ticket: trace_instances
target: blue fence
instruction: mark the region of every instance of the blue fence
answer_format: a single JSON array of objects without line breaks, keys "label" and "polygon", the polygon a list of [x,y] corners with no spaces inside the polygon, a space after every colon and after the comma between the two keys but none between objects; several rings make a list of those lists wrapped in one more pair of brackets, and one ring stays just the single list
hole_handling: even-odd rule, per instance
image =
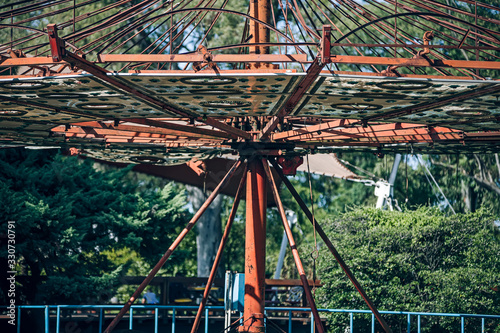
[{"label": "blue fence", "polygon": [[[122,305],[49,305],[43,306],[25,305],[17,307],[17,332],[21,333],[22,315],[22,310],[33,309],[39,309],[44,311],[44,321],[45,333],[49,333],[51,316],[55,311],[55,332],[60,332],[61,316],[61,310],[66,310],[91,311],[98,315],[99,324],[99,333],[102,333],[104,327],[105,311],[121,309]],[[416,332],[420,333],[422,328],[421,321],[421,317],[454,317],[460,319],[460,332],[465,333],[465,319],[470,318],[481,319],[481,332],[485,333],[485,320],[492,320],[497,322],[497,329],[500,324],[500,315],[463,314],[453,313],[437,313],[415,312],[393,311],[379,311],[383,314],[390,315],[406,316],[407,332],[411,332],[411,324],[415,319],[417,324]],[[169,319],[171,319],[171,332],[176,333],[176,313],[180,311],[197,311],[198,306],[154,305],[133,305],[130,310],[128,320],[130,330],[134,329],[134,312],[139,310],[143,312],[152,312],[154,319],[154,333],[158,333],[159,325],[159,310],[169,311]],[[309,317],[311,333],[314,333],[314,320],[310,312],[310,308],[286,307],[266,307],[266,314],[272,312],[289,313],[283,319],[288,318],[288,333],[292,333],[292,319],[294,313],[308,313]],[[355,314],[371,314],[371,332],[375,333],[375,317],[369,310],[329,309],[318,309],[320,313],[344,313],[349,316],[350,333],[355,333]],[[209,326],[210,314],[216,312],[223,312],[224,306],[207,306],[205,309],[205,333],[209,333]]]}]

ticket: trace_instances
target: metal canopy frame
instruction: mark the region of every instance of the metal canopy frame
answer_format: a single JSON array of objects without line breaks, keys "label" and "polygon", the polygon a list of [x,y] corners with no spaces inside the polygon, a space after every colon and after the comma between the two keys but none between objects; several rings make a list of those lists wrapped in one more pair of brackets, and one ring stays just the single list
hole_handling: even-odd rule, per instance
[{"label": "metal canopy frame", "polygon": [[[361,4],[353,0],[288,0],[284,1],[250,0],[248,12],[238,12],[227,4],[234,1],[193,0],[165,1],[155,0],[107,2],[94,8],[100,0],[50,2],[41,0],[34,3],[22,1],[0,6],[0,146],[61,146],[76,154],[110,161],[157,164],[180,164],[196,158],[205,160],[228,152],[241,156],[106,330],[113,329],[245,158],[247,163],[210,278],[214,275],[246,182],[246,282],[244,322],[239,331],[261,333],[264,329],[264,279],[266,187],[271,187],[318,330],[324,332],[268,163],[272,165],[386,332],[391,330],[276,162],[277,157],[292,160],[308,153],[327,153],[339,151],[404,152],[408,150],[435,153],[500,151],[500,33],[497,29],[500,21],[493,15],[500,7],[472,0],[461,0],[449,5],[433,0],[367,0]],[[223,16],[242,19],[241,43],[207,45],[211,31]],[[209,282],[191,332],[196,332],[210,287]],[[146,36],[153,36],[149,44],[140,46]],[[412,32],[401,29],[401,23],[412,27]],[[181,54],[180,49],[189,45],[192,49]],[[36,25],[49,19],[51,24],[44,26]],[[198,41],[192,36],[199,31]]]}]

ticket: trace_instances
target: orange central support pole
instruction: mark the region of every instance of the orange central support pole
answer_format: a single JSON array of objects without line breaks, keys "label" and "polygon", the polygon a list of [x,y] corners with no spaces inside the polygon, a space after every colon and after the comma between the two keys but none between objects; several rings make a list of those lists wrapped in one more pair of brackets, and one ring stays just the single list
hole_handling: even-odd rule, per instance
[{"label": "orange central support pole", "polygon": [[266,252],[265,248],[266,238],[266,211],[267,205],[266,174],[259,159],[249,159],[248,164],[246,194],[246,228],[245,251],[245,285],[244,308],[244,321],[243,326],[238,330],[241,332],[265,332],[264,321],[265,271],[265,262]]},{"label": "orange central support pole", "polygon": [[[249,9],[249,15],[254,18],[266,23],[270,23],[271,4],[270,0],[250,0]],[[270,43],[270,33],[268,28],[250,19],[249,24],[249,32],[251,36],[249,43]],[[249,47],[249,54],[269,54],[269,46],[253,46]],[[250,69],[257,69],[262,67],[266,68],[270,68],[270,64],[258,63],[249,63],[248,65]]]}]

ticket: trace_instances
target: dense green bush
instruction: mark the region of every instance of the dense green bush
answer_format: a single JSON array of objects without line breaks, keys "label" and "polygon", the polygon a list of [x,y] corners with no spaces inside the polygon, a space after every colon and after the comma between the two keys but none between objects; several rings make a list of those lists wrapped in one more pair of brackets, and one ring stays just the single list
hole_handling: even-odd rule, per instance
[{"label": "dense green bush", "polygon": [[[494,217],[486,210],[464,215],[446,216],[437,209],[421,208],[403,213],[369,209],[356,209],[324,224],[327,233],[368,294],[380,310],[491,314],[500,314],[500,245],[498,229],[493,223]],[[327,249],[323,248],[319,263],[319,277],[325,286],[317,292],[320,305],[327,308],[369,309]],[[434,319],[430,317],[422,317],[422,332],[457,332],[460,324],[460,319]],[[333,315],[329,324],[343,332],[348,320],[348,315]],[[393,316],[386,316],[389,323],[397,331],[406,332],[406,318],[399,321]],[[359,315],[355,323],[361,332],[369,331],[368,324],[371,315]],[[467,331],[471,332],[472,320],[466,320]],[[499,322],[495,321],[496,332],[500,331]]]}]

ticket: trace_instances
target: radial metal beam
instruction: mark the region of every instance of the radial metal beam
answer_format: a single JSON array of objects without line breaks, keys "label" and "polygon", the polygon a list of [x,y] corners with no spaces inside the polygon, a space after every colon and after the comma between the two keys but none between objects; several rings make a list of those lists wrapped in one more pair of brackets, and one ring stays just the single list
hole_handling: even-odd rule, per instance
[{"label": "radial metal beam", "polygon": [[239,136],[228,132],[216,131],[209,129],[204,128],[185,125],[178,124],[170,122],[163,121],[145,118],[133,118],[129,119],[124,119],[125,122],[130,122],[150,126],[167,129],[181,133],[187,136],[195,136],[200,135],[224,139],[238,138]]},{"label": "radial metal beam", "polygon": [[266,177],[271,188],[285,231],[299,275],[305,294],[315,321],[316,327],[319,333],[324,333],[324,330],[320,316],[316,306],[314,298],[311,292],[307,278],[298,251],[297,246],[294,240],[292,232],[287,220],[286,214],[281,201],[276,184],[272,175],[267,159],[262,159],[262,163],[266,174]]},{"label": "radial metal beam", "polygon": [[207,124],[226,132],[233,136],[240,137],[244,139],[251,139],[252,135],[249,133],[232,126],[228,125],[225,123],[221,121],[219,121],[211,117],[208,117],[204,122]]},{"label": "radial metal beam", "polygon": [[[105,63],[126,62],[163,63],[173,63],[178,62],[182,63],[203,62],[204,59],[202,54],[191,54],[116,54],[104,54],[98,55],[98,62]],[[211,60],[212,62],[229,63],[239,63],[262,62],[268,63],[272,62],[279,63],[302,62],[307,62],[307,54],[213,54]],[[29,60],[33,58],[25,58]]]},{"label": "radial metal beam", "polygon": [[271,134],[271,133],[277,126],[282,119],[292,113],[295,107],[318,77],[325,64],[321,62],[319,58],[316,58],[307,71],[307,73],[300,82],[290,95],[290,96],[286,103],[281,108],[276,115],[271,118],[262,131],[259,138],[261,140],[266,140]]},{"label": "radial metal beam", "polygon": [[331,129],[348,125],[355,122],[355,121],[347,119],[339,119],[331,121],[304,127],[299,129],[295,129],[284,132],[274,133],[270,136],[272,140],[278,140],[291,139],[295,137],[303,135],[307,135],[311,136],[320,131]]},{"label": "radial metal beam", "polygon": [[328,25],[323,26],[321,45],[321,51],[320,56],[315,58],[308,69],[306,74],[292,92],[286,102],[274,117],[266,124],[259,137],[260,140],[267,140],[271,133],[277,126],[280,121],[285,117],[291,114],[296,106],[318,77],[326,64],[330,62],[330,47],[331,27]]},{"label": "radial metal beam", "polygon": [[[150,96],[128,85],[117,79],[107,70],[65,49],[62,40],[57,35],[57,29],[55,25],[51,24],[47,28],[49,32],[49,40],[51,48],[51,52],[53,60],[58,61],[63,60],[79,68],[92,74],[103,81],[104,81],[116,88],[127,92],[139,99],[154,105],[177,116],[186,117],[193,119],[198,117],[198,115],[189,111],[181,110],[156,98]],[[215,127],[214,123],[219,123],[217,120],[213,119],[211,125]],[[221,127],[232,127],[222,123]]]},{"label": "radial metal beam", "polygon": [[341,267],[349,278],[381,325],[387,333],[392,333],[392,329],[388,325],[382,317],[375,306],[357,280],[349,267],[342,258],[321,227],[315,219],[307,206],[293,186],[286,176],[283,173],[281,169],[275,160],[270,160],[277,173],[285,184],[307,217],[313,225],[320,236]]},{"label": "radial metal beam", "polygon": [[449,68],[483,69],[487,69],[500,70],[500,61],[481,61],[459,60],[436,59],[420,58],[400,58],[380,57],[358,56],[335,55],[330,57],[332,63],[339,64],[355,64],[378,65],[388,66],[409,67],[426,67]]},{"label": "radial metal beam", "polygon": [[[80,133],[77,128],[91,128],[95,129],[96,133],[106,135],[144,137],[148,135],[152,137],[168,137],[174,138],[179,137],[187,137],[193,139],[217,139],[221,140],[227,137],[224,132],[218,132],[224,135],[222,137],[203,133],[193,133],[180,130],[175,130],[164,127],[157,126],[153,127],[155,125],[141,126],[119,124],[119,125],[108,124],[98,121],[78,123],[73,124],[70,130],[61,125],[52,129],[53,132],[69,132]],[[124,120],[127,122],[130,120]],[[147,121],[148,119],[143,119]]]},{"label": "radial metal beam", "polygon": [[219,193],[222,188],[227,184],[241,164],[242,163],[239,159],[231,168],[219,184],[213,191],[204,203],[182,231],[148,275],[109,325],[103,333],[109,333],[114,329],[121,319],[129,310],[132,305],[151,281],[168,259],[176,248],[199,219]]}]

